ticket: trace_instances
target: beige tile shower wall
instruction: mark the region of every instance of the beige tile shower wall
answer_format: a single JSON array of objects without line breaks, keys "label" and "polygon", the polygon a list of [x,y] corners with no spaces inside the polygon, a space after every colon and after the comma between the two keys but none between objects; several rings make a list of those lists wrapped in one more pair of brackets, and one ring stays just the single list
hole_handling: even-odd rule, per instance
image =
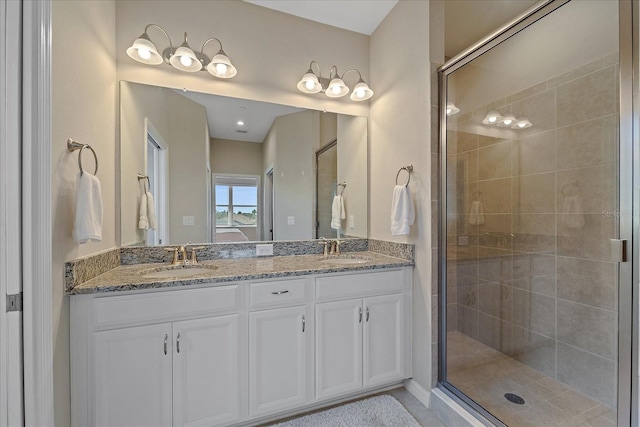
[{"label": "beige tile shower wall", "polygon": [[[449,131],[448,181],[450,254],[450,304],[457,306],[454,322],[458,330],[557,379],[610,406],[614,406],[616,393],[617,327],[616,264],[609,262],[609,239],[615,237],[615,216],[607,214],[616,210],[618,118],[616,55],[612,55],[455,118],[458,131]],[[529,118],[534,127],[520,131],[504,130],[488,136],[480,135],[482,117],[491,109]],[[472,201],[482,201],[486,218],[483,224],[474,225],[469,213]],[[468,236],[469,246],[456,246],[458,236]]]}]

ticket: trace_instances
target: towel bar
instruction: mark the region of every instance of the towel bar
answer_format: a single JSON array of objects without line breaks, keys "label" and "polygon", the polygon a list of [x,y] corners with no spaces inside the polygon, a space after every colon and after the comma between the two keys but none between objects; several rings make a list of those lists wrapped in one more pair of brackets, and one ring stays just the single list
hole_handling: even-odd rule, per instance
[{"label": "towel bar", "polygon": [[404,170],[408,173],[408,179],[406,184],[405,185],[406,187],[410,183],[411,175],[411,174],[413,170],[413,166],[412,165],[409,165],[401,167],[397,173],[396,178],[396,185],[398,185],[398,179],[401,171]]},{"label": "towel bar", "polygon": [[69,152],[73,152],[77,150],[80,150],[78,157],[78,163],[81,176],[84,173],[82,165],[82,151],[86,148],[92,151],[95,161],[95,168],[94,175],[96,175],[98,170],[98,160],[97,155],[95,151],[89,144],[85,144],[79,143],[70,138],[67,141],[67,145]]}]

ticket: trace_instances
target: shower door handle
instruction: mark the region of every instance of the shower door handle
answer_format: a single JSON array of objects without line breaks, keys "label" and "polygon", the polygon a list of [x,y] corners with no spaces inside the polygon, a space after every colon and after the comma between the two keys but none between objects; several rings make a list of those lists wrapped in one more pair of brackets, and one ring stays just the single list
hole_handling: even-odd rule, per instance
[{"label": "shower door handle", "polygon": [[621,263],[627,261],[627,240],[621,239],[610,239],[611,245],[611,261]]}]

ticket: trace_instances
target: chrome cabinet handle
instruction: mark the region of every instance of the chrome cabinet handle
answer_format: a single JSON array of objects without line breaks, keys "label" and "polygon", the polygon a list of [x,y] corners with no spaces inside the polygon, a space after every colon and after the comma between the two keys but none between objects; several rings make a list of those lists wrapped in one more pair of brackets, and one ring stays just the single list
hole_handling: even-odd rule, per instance
[{"label": "chrome cabinet handle", "polygon": [[283,290],[285,291],[277,291],[271,293],[274,295],[278,295],[285,294],[289,292],[288,290]]},{"label": "chrome cabinet handle", "polygon": [[302,318],[302,331],[304,334],[306,327],[306,322],[305,315],[303,315]]},{"label": "chrome cabinet handle", "polygon": [[368,306],[366,309],[366,322],[370,321],[369,320],[370,314]]},{"label": "chrome cabinet handle", "polygon": [[180,353],[180,333],[178,333],[177,336],[177,353]]},{"label": "chrome cabinet handle", "polygon": [[363,314],[361,306],[359,309],[359,323],[362,323],[362,320]]},{"label": "chrome cabinet handle", "polygon": [[164,354],[167,355],[167,351],[168,347],[167,348],[168,342],[168,334],[165,334],[164,343]]}]

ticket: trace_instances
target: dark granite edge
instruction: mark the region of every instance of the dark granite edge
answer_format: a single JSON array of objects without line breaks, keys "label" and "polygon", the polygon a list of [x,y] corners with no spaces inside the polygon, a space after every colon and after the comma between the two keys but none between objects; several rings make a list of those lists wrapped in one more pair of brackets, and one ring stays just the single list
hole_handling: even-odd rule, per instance
[{"label": "dark granite edge", "polygon": [[369,251],[379,253],[383,255],[390,256],[406,260],[411,262],[415,262],[415,245],[407,243],[393,242],[374,239],[368,239]]},{"label": "dark granite edge", "polygon": [[64,279],[66,291],[69,292],[80,284],[92,279],[110,270],[119,266],[121,261],[120,256],[120,248],[113,248],[98,253],[85,256],[65,263],[64,270],[65,275]]}]

